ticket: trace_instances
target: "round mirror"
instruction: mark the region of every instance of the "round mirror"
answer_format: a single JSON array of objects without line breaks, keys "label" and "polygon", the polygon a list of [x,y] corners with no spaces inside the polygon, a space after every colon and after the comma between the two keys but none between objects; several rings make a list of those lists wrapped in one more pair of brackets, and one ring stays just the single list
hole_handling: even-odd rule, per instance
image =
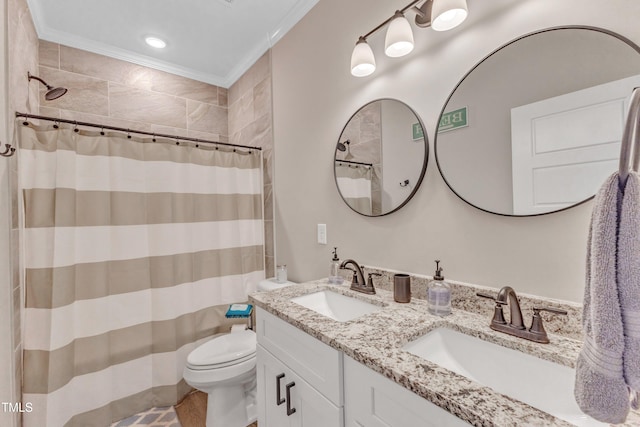
[{"label": "round mirror", "polygon": [[461,81],[450,96],[441,113],[435,140],[436,159],[440,172],[448,186],[464,201],[484,211],[508,216],[531,216],[563,210],[581,203],[592,197],[608,176],[617,169],[620,146],[628,101],[634,87],[640,86],[640,58],[638,46],[615,34],[598,29],[583,27],[565,27],[545,30],[524,36],[496,50],[473,68]]},{"label": "round mirror", "polygon": [[416,192],[424,176],[428,158],[428,145],[421,120],[413,110],[402,102],[391,99],[379,99],[366,104],[351,117],[345,126],[336,145],[334,161],[334,175],[339,193],[347,205],[356,212],[368,216],[381,216],[394,212],[406,204]]}]

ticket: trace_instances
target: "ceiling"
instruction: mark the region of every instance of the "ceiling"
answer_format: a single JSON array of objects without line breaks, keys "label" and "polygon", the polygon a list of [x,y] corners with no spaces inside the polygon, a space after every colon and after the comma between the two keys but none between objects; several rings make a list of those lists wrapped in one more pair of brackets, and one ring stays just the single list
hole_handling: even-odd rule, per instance
[{"label": "ceiling", "polygon": [[[228,88],[311,9],[319,0],[70,0],[28,0],[39,38],[146,66],[223,87]],[[163,39],[167,44],[166,48],[158,49],[148,46],[144,40],[148,35]]]}]

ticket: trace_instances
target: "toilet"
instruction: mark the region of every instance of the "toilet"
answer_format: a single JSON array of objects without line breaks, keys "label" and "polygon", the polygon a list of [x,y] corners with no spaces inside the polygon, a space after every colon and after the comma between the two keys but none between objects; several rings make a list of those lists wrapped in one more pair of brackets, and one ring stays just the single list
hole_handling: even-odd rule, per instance
[{"label": "toilet", "polygon": [[[200,345],[188,355],[186,365],[183,372],[183,377],[188,385],[208,394],[206,421],[206,427],[245,427],[257,420],[256,384],[256,335],[254,331],[242,329],[235,326],[231,333],[218,336]],[[275,279],[266,279],[259,282],[257,286],[257,291],[267,291],[293,285],[293,282],[278,283]]]}]

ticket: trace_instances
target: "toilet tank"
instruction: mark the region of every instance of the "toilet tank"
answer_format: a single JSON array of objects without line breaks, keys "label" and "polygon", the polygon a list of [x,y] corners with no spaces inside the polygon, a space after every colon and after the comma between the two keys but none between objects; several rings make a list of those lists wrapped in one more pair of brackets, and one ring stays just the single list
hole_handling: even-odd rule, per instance
[{"label": "toilet tank", "polygon": [[271,278],[269,279],[265,279],[260,281],[257,286],[257,291],[261,292],[264,291],[268,291],[297,284],[289,281],[282,283],[277,282],[275,278]]}]

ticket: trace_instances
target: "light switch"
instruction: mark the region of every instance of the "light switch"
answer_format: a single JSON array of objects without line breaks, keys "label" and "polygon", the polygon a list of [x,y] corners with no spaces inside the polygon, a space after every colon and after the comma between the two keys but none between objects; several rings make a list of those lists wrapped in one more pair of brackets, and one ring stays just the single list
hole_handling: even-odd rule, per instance
[{"label": "light switch", "polygon": [[317,224],[317,242],[320,244],[327,244],[327,229],[326,224]]}]

